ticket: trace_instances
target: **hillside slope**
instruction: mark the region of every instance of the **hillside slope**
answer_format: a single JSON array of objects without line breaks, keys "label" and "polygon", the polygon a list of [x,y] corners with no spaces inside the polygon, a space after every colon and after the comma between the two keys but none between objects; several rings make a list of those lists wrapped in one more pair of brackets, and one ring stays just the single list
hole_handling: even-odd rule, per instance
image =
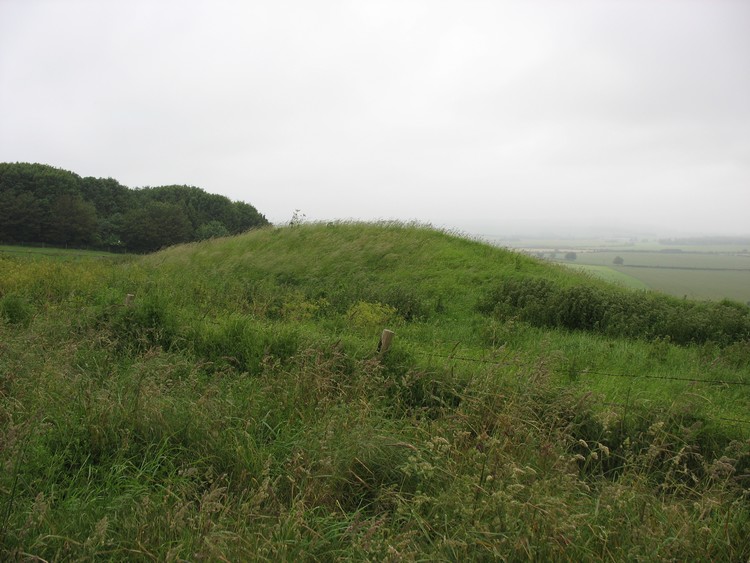
[{"label": "hillside slope", "polygon": [[[116,260],[0,257],[0,464],[0,553],[5,559],[235,560],[696,559],[745,560],[750,556],[748,492],[750,464],[750,346],[744,337],[746,310],[735,304],[697,304],[629,291],[483,243],[418,226],[337,223],[261,229],[238,236],[173,247],[152,255]],[[396,332],[392,348],[380,355],[376,344],[384,327]],[[691,315],[716,328],[714,340],[693,327]]]}]

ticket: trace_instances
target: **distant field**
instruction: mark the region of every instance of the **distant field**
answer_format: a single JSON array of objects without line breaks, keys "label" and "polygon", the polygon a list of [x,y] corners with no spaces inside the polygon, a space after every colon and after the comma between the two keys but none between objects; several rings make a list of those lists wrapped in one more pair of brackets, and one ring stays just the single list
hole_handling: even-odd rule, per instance
[{"label": "distant field", "polygon": [[609,267],[605,266],[582,264],[578,264],[572,263],[570,267],[591,273],[593,275],[611,282],[619,284],[632,289],[648,289],[651,287],[641,280],[635,277]]},{"label": "distant field", "polygon": [[[685,296],[689,298],[719,300],[725,298],[746,302],[750,301],[750,258],[742,255],[693,253],[633,252],[580,252],[577,256],[576,263],[602,269],[593,271],[602,277],[608,277],[601,272],[612,271],[639,280],[649,288],[680,297]],[[623,260],[623,265],[614,265],[613,260],[619,255]]]},{"label": "distant field", "polygon": [[684,252],[679,253],[631,251],[582,251],[577,253],[577,262],[595,265],[612,266],[616,257],[622,258],[624,266],[644,266],[664,268],[713,269],[745,270],[750,272],[750,256],[738,254],[720,253],[706,253]]},{"label": "distant field", "polygon": [[0,245],[0,254],[9,253],[15,255],[27,255],[52,256],[64,258],[84,257],[119,257],[124,255],[100,251],[73,249],[64,249],[48,247],[30,247],[22,246]]},{"label": "distant field", "polygon": [[[507,245],[528,253],[588,271],[596,276],[634,288],[648,288],[680,297],[717,300],[727,298],[745,303],[750,302],[750,253],[744,245],[718,244],[664,245],[655,240],[537,239],[519,239]],[[565,254],[575,251],[576,257],[575,261],[565,259]],[[623,263],[618,265],[613,262],[619,257]]]},{"label": "distant field", "polygon": [[736,300],[745,303],[750,302],[750,272],[730,271],[695,270],[643,269],[626,267],[622,269],[641,280],[653,289],[677,296],[686,296],[690,298],[719,300],[725,298]]}]

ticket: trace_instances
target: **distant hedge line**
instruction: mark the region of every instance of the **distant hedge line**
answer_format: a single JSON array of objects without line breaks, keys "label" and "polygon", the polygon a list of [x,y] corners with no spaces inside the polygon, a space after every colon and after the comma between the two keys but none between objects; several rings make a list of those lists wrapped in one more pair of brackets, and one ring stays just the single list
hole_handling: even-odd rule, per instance
[{"label": "distant hedge line", "polygon": [[668,338],[675,343],[684,344],[712,342],[723,345],[750,339],[750,307],[732,301],[710,302],[683,300],[648,292],[628,292],[616,289],[582,285],[565,287],[543,278],[508,278],[499,284],[481,300],[478,307],[481,312],[503,318],[517,318],[536,326],[555,327],[599,333],[610,336],[647,339]]}]

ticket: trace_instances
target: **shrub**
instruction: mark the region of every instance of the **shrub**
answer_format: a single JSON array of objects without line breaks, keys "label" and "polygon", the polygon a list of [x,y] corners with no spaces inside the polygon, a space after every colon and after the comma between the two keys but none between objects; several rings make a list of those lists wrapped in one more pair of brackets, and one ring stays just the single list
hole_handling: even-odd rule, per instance
[{"label": "shrub", "polygon": [[375,300],[380,301],[389,306],[395,309],[404,320],[409,321],[417,320],[423,318],[427,315],[427,306],[417,292],[408,288],[398,286],[379,294]]},{"label": "shrub", "polygon": [[647,339],[668,338],[680,345],[714,342],[723,345],[750,339],[750,308],[738,303],[727,301],[717,303],[688,301],[682,301],[663,295],[645,292],[633,293],[615,289],[584,285],[564,287],[545,279],[508,278],[487,294],[478,304],[479,311],[503,319],[517,318],[539,327],[554,327],[595,332],[610,336]]},{"label": "shrub", "polygon": [[351,324],[360,329],[372,330],[382,328],[396,318],[397,312],[395,308],[381,303],[373,303],[364,301],[360,301],[348,309],[347,318]]},{"label": "shrub", "polygon": [[313,301],[306,298],[306,297],[301,291],[292,291],[284,297],[283,303],[281,307],[280,315],[283,319],[297,322],[308,321],[316,317],[322,309],[326,308],[328,304],[326,300],[322,298]]}]

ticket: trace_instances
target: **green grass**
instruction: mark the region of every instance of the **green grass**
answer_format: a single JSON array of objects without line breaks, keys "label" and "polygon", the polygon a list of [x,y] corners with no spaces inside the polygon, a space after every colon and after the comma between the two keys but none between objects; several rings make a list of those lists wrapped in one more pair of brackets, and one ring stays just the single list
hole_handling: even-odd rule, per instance
[{"label": "green grass", "polygon": [[602,279],[634,289],[650,289],[679,297],[685,296],[691,299],[702,299],[719,300],[727,298],[744,303],[750,302],[750,271],[736,271],[701,269],[682,269],[675,267],[640,267],[628,265],[613,265],[609,266],[589,264],[590,259],[585,257],[581,261],[562,263],[566,266],[588,272]]},{"label": "green grass", "polygon": [[719,300],[727,298],[744,303],[750,303],[750,271],[724,271],[690,270],[653,269],[629,268],[625,266],[617,269],[639,279],[651,289],[679,297],[686,296],[692,299],[706,299]]},{"label": "green grass", "polygon": [[611,266],[618,255],[623,258],[625,266],[640,266],[664,268],[733,270],[750,271],[750,257],[737,254],[729,254],[688,252],[678,253],[629,251],[629,252],[599,251],[595,252],[583,252],[579,253],[576,261],[587,264]]},{"label": "green grass", "polygon": [[52,247],[37,247],[6,245],[0,245],[0,255],[6,254],[11,256],[20,255],[25,255],[31,257],[55,257],[63,259],[73,259],[97,257],[108,258],[123,257],[123,254],[114,253],[96,250],[70,249],[64,249]]},{"label": "green grass", "polygon": [[[237,237],[179,246],[149,256],[107,260],[83,257],[74,261],[0,254],[0,543],[0,557],[9,560],[524,560],[746,560],[750,555],[747,471],[750,466],[750,349],[747,342],[678,346],[666,339],[609,338],[595,332],[534,327],[516,318],[481,313],[478,306],[503,279],[546,279],[562,288],[611,287],[590,275],[419,226],[334,223],[259,230]],[[396,331],[393,347],[380,358],[375,350],[383,327]]]}]

